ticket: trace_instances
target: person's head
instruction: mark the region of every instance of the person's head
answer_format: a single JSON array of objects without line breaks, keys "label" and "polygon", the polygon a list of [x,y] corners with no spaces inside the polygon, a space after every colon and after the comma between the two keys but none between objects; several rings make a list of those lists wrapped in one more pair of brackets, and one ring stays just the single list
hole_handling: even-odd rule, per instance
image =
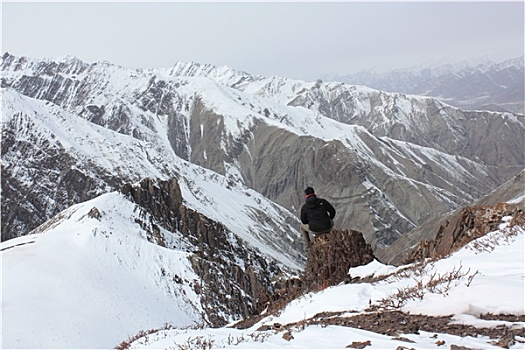
[{"label": "person's head", "polygon": [[305,194],[307,198],[313,195],[315,195],[315,192],[313,188],[309,186],[305,190]]}]

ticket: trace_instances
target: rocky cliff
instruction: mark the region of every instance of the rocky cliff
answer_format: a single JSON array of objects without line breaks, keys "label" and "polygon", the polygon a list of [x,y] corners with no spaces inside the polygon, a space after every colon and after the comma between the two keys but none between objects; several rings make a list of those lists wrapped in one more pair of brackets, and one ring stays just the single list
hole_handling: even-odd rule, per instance
[{"label": "rocky cliff", "polygon": [[146,179],[136,184],[125,184],[120,191],[132,199],[143,210],[139,214],[141,227],[148,233],[149,240],[161,246],[165,245],[159,226],[169,231],[180,231],[192,245],[191,264],[195,272],[200,276],[201,280],[194,283],[192,287],[201,297],[201,304],[206,313],[205,318],[211,327],[223,326],[231,319],[245,318],[261,311],[263,306],[269,301],[269,296],[275,293],[275,282],[293,272],[265,256],[238,237],[227,230],[225,226],[208,218],[184,205],[180,188],[176,179],[164,180]]}]

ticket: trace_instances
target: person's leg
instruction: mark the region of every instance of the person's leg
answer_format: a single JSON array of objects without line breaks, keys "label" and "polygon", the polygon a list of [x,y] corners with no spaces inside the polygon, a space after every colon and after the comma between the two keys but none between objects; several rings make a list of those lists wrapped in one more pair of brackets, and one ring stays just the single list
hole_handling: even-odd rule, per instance
[{"label": "person's leg", "polygon": [[303,245],[306,252],[308,252],[310,248],[311,242],[309,230],[309,225],[307,224],[301,224],[300,229],[303,239]]}]

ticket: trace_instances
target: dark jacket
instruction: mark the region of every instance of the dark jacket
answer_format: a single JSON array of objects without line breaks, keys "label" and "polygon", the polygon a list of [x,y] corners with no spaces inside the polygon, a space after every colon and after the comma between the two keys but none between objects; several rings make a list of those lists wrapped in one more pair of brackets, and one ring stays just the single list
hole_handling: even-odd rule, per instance
[{"label": "dark jacket", "polygon": [[328,201],[324,199],[318,198],[314,194],[306,199],[305,203],[301,209],[301,223],[309,225],[309,229],[314,232],[328,232],[332,227],[332,221],[335,216],[336,211],[332,205]]}]

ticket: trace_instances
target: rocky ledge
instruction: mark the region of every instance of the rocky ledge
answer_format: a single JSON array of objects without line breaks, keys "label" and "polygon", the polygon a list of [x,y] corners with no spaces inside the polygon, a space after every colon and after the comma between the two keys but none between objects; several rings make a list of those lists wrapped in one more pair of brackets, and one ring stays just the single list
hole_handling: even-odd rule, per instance
[{"label": "rocky ledge", "polygon": [[349,268],[368,264],[375,259],[371,246],[366,243],[361,232],[350,230],[338,230],[334,229],[330,233],[321,235],[314,238],[308,255],[305,269],[302,275],[296,278],[289,279],[276,285],[275,293],[270,295],[265,310],[265,315],[256,314],[237,323],[234,327],[242,329],[249,328],[266,316],[277,312],[286,306],[291,301],[308,292],[316,292],[334,285],[351,282],[348,274]]}]

